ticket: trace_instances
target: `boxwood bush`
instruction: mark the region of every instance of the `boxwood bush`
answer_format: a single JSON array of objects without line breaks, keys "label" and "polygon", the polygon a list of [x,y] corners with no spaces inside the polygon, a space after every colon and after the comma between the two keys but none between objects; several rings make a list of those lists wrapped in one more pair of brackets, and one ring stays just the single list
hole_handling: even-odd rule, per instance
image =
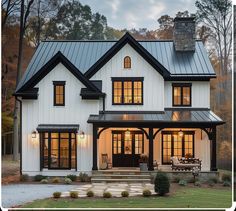
[{"label": "boxwood bush", "polygon": [[71,179],[66,177],[64,180],[64,183],[67,184],[71,184],[72,182],[72,180]]},{"label": "boxwood bush", "polygon": [[78,198],[78,194],[79,195],[77,191],[71,191],[70,193],[70,197],[73,198]]},{"label": "boxwood bush", "polygon": [[185,180],[180,180],[178,184],[181,186],[186,186],[187,185],[187,181]]},{"label": "boxwood bush", "polygon": [[39,175],[35,175],[34,178],[34,180],[39,182],[44,179],[47,179],[47,176]]},{"label": "boxwood bush", "polygon": [[129,192],[127,191],[122,191],[121,194],[122,197],[128,197],[129,196]]},{"label": "boxwood bush", "polygon": [[61,192],[54,192],[53,195],[54,198],[60,198],[61,196]]},{"label": "boxwood bush", "polygon": [[166,173],[157,173],[155,180],[155,192],[162,196],[163,196],[167,193],[169,193],[169,189],[170,185],[169,179]]},{"label": "boxwood bush", "polygon": [[112,196],[113,195],[109,192],[104,192],[103,195],[104,198],[111,198]]},{"label": "boxwood bush", "polygon": [[87,196],[89,197],[93,197],[94,196],[94,192],[90,190],[90,191],[87,192]]},{"label": "boxwood bush", "polygon": [[151,191],[148,189],[144,189],[143,192],[143,196],[146,197],[147,197],[151,196]]},{"label": "boxwood bush", "polygon": [[72,174],[67,175],[66,177],[71,179],[71,181],[76,181],[77,180],[77,176]]}]

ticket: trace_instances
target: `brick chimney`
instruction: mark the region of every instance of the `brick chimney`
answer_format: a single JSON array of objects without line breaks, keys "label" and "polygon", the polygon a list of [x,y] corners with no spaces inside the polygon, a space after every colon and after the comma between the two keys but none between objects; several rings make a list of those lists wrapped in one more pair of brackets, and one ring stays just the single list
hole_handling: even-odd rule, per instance
[{"label": "brick chimney", "polygon": [[195,21],[195,17],[176,17],[174,20],[174,29],[173,36],[174,46],[176,51],[195,51]]}]

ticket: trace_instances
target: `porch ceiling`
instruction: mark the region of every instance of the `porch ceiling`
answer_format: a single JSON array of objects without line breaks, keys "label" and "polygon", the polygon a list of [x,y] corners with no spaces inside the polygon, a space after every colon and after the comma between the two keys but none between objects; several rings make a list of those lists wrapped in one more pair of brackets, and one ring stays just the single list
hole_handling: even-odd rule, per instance
[{"label": "porch ceiling", "polygon": [[186,108],[177,109],[169,108],[164,110],[164,112],[152,112],[154,111],[146,112],[125,112],[117,111],[115,112],[109,111],[101,113],[98,115],[90,115],[89,120],[88,118],[88,123],[92,123],[97,125],[106,126],[121,126],[125,127],[134,126],[140,126],[145,127],[143,126],[164,127],[207,127],[219,125],[224,123],[221,118],[220,118],[209,109],[194,109]]}]

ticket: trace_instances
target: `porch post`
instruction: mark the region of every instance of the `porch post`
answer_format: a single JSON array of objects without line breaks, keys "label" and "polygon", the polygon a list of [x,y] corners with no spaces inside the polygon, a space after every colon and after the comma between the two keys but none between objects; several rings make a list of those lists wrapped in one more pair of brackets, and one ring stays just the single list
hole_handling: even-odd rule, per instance
[{"label": "porch post", "polygon": [[96,127],[93,123],[93,165],[92,170],[98,170],[97,163],[97,132],[98,130],[97,125]]},{"label": "porch post", "polygon": [[153,128],[149,128],[149,162],[148,169],[149,171],[153,171],[154,170],[153,163]]},{"label": "porch post", "polygon": [[212,147],[211,152],[211,171],[217,171],[216,162],[216,127],[214,127],[212,128],[211,141],[211,149]]}]

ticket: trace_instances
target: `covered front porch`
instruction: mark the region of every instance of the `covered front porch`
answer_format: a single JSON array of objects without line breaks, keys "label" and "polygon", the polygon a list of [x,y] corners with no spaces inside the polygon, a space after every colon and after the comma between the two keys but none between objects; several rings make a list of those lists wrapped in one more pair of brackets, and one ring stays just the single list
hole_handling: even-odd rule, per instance
[{"label": "covered front porch", "polygon": [[163,112],[102,112],[98,115],[91,115],[87,123],[93,123],[93,165],[92,170],[101,170],[104,155],[107,156],[111,168],[118,171],[127,169],[139,171],[139,163],[140,155],[148,155],[148,171],[160,170],[169,172],[171,171],[170,158],[173,156],[180,158],[184,157],[199,158],[202,163],[201,171],[217,171],[216,155],[216,126],[225,123],[210,110],[181,109],[179,110],[167,109]]}]

